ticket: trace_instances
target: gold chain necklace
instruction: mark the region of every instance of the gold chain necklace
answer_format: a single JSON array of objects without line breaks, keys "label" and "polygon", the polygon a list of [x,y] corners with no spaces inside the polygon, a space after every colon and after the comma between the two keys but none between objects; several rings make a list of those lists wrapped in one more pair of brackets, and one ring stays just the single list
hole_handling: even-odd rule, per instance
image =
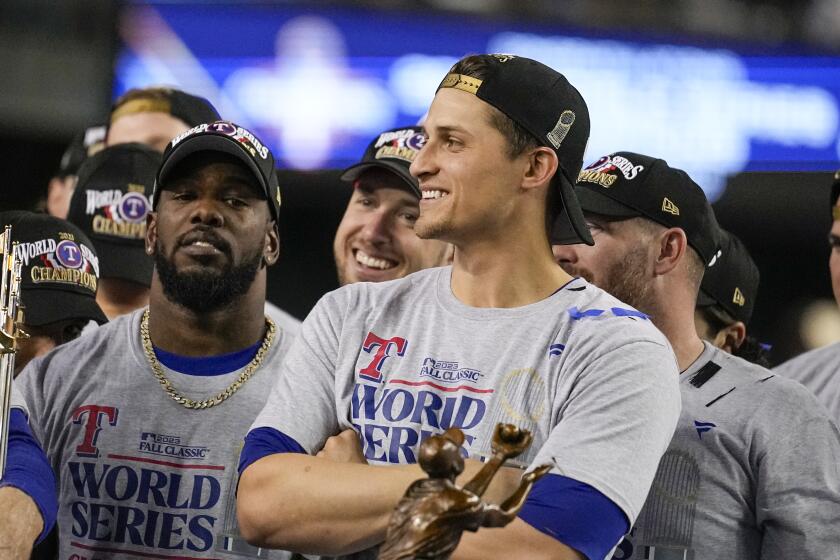
[{"label": "gold chain necklace", "polygon": [[255,356],[245,369],[234,382],[216,396],[205,400],[197,401],[185,397],[176,391],[171,382],[165,375],[155,355],[149,333],[149,311],[147,308],[142,315],[140,326],[141,339],[147,360],[155,376],[163,387],[168,396],[181,405],[189,409],[206,409],[220,404],[234,394],[253,374],[261,364],[273,341],[276,330],[274,322],[266,315],[265,320],[267,329],[262,343]]}]

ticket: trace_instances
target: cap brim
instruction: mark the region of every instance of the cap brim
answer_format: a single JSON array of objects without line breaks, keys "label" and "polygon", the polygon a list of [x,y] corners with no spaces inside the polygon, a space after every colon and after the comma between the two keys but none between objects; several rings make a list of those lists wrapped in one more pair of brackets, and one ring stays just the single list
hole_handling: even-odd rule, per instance
[{"label": "cap brim", "polygon": [[626,218],[642,216],[641,212],[615,200],[606,195],[587,187],[577,186],[576,192],[581,208],[586,212],[597,214],[609,217]]},{"label": "cap brim", "polygon": [[152,274],[154,266],[154,259],[145,252],[142,245],[132,245],[108,242],[97,238],[94,243],[99,258],[101,279],[114,278],[130,281],[147,287],[151,285]]},{"label": "cap brim", "polygon": [[24,324],[36,327],[64,320],[75,319],[93,320],[100,324],[105,324],[108,320],[92,295],[86,295],[64,290],[47,288],[23,289],[24,319]]},{"label": "cap brim", "polygon": [[584,243],[591,246],[594,242],[583,215],[581,205],[572,183],[561,170],[559,178],[559,188],[563,206],[560,216],[555,221],[555,225],[560,219],[565,222],[554,228],[552,243],[557,244],[573,244]]},{"label": "cap brim", "polygon": [[421,197],[421,192],[416,181],[405,166],[398,163],[392,162],[385,160],[377,160],[379,161],[364,162],[356,164],[345,169],[340,177],[341,180],[349,182],[355,181],[364,172],[373,168],[385,169],[391,171],[403,180],[412,192],[419,198]]},{"label": "cap brim", "polygon": [[[158,190],[165,190],[166,179],[175,167],[187,157],[198,152],[218,152],[230,155],[244,163],[257,179],[260,186],[262,196],[268,200],[270,195],[267,180],[263,175],[256,163],[239,143],[230,137],[218,134],[205,134],[184,139],[166,158],[157,176]],[[156,205],[158,200],[152,201]]]}]

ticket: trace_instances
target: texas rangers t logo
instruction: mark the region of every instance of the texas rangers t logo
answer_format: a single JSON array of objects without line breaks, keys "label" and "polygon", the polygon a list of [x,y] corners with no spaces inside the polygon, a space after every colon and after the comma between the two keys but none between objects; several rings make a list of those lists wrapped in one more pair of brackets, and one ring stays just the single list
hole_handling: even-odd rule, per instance
[{"label": "texas rangers t logo", "polygon": [[358,373],[362,377],[380,382],[382,374],[381,369],[384,364],[386,359],[392,356],[392,350],[395,349],[397,356],[403,356],[407,347],[407,340],[400,337],[395,337],[387,339],[382,338],[370,331],[366,337],[363,346],[363,350],[368,353],[375,352],[373,359],[367,367],[360,369]]},{"label": "texas rangers t logo", "polygon": [[83,442],[75,448],[77,455],[85,457],[99,457],[99,450],[96,445],[97,438],[103,426],[103,420],[106,420],[109,425],[114,426],[117,424],[118,416],[118,409],[114,407],[95,405],[91,404],[78,407],[72,414],[72,423],[79,425],[84,424],[85,432]]}]

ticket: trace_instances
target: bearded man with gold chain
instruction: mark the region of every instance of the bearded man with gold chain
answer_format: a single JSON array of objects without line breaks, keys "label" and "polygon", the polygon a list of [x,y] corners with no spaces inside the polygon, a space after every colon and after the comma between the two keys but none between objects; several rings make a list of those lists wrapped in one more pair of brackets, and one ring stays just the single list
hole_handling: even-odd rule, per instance
[{"label": "bearded man with gold chain", "polygon": [[225,120],[194,127],[170,141],[158,171],[146,239],[146,250],[155,260],[149,307],[124,316],[31,363],[17,380],[29,406],[33,428],[43,445],[58,478],[60,558],[130,556],[164,558],[284,558],[286,554],[253,548],[240,538],[235,513],[236,464],[246,431],[261,408],[298,327],[292,319],[281,325],[264,316],[267,267],[277,262],[279,251],[278,224],[280,197],[273,157],[253,133]]}]

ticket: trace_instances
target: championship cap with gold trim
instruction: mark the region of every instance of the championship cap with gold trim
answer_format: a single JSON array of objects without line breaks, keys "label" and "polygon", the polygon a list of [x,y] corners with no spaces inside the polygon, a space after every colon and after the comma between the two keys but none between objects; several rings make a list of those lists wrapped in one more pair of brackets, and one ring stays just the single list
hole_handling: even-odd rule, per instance
[{"label": "championship cap with gold trim", "polygon": [[481,55],[486,64],[486,75],[481,79],[451,72],[445,76],[438,88],[453,88],[470,93],[499,110],[534,136],[541,144],[554,150],[559,160],[559,180],[555,181],[562,198],[564,213],[572,229],[564,228],[569,238],[557,242],[594,244],[575,196],[573,185],[582,166],[584,152],[590,135],[590,121],[587,105],[578,90],[559,72],[535,60],[507,54]]},{"label": "championship cap with gold trim", "polygon": [[668,228],[675,227],[684,230],[689,245],[697,252],[704,263],[709,263],[718,248],[718,226],[712,209],[702,189],[682,170],[670,167],[665,160],[631,152],[616,152],[602,157],[580,173],[576,187],[576,194],[584,211],[615,218],[645,217]]},{"label": "championship cap with gold trim", "polygon": [[23,211],[9,211],[0,213],[0,231],[7,226],[12,226],[12,241],[17,242],[16,253],[21,260],[21,300],[23,307],[25,325],[36,327],[61,321],[77,319],[85,321],[93,320],[100,324],[107,322],[106,317],[96,302],[95,298],[99,277],[99,260],[93,244],[78,227],[64,220],[52,216]]},{"label": "championship cap with gold trim", "polygon": [[703,277],[697,302],[697,307],[720,306],[734,319],[748,325],[753,311],[761,274],[746,248],[738,237],[731,233],[721,229],[719,232],[720,250],[707,266]]},{"label": "championship cap with gold trim", "polygon": [[392,172],[404,181],[412,193],[420,199],[421,195],[418,180],[410,174],[409,169],[411,164],[426,141],[426,136],[421,127],[403,127],[385,131],[379,134],[368,146],[360,162],[353,165],[344,170],[341,176],[341,180],[350,182],[354,181],[365,171],[372,168],[382,168]]},{"label": "championship cap with gold trim", "polygon": [[152,198],[153,208],[158,204],[160,191],[166,188],[167,180],[174,168],[187,157],[200,152],[215,152],[227,154],[240,160],[254,175],[267,202],[272,217],[278,225],[281,202],[280,189],[273,155],[267,146],[252,132],[230,121],[216,121],[198,125],[177,136],[171,140],[163,154],[163,159],[155,181],[154,193]]},{"label": "championship cap with gold trim", "polygon": [[151,210],[150,196],[153,188],[154,178],[161,160],[161,154],[148,146],[137,143],[126,143],[108,147],[88,158],[79,168],[77,185],[70,202],[68,220],[80,227],[95,245],[101,261],[101,277],[122,279],[146,286],[151,284],[153,260],[145,251],[146,217]]},{"label": "championship cap with gold trim", "polygon": [[149,87],[130,90],[117,99],[112,108],[109,121],[109,125],[123,117],[129,115],[143,113],[161,113],[168,114],[180,120],[190,127],[220,119],[219,113],[207,99],[172,88],[164,87]]}]

